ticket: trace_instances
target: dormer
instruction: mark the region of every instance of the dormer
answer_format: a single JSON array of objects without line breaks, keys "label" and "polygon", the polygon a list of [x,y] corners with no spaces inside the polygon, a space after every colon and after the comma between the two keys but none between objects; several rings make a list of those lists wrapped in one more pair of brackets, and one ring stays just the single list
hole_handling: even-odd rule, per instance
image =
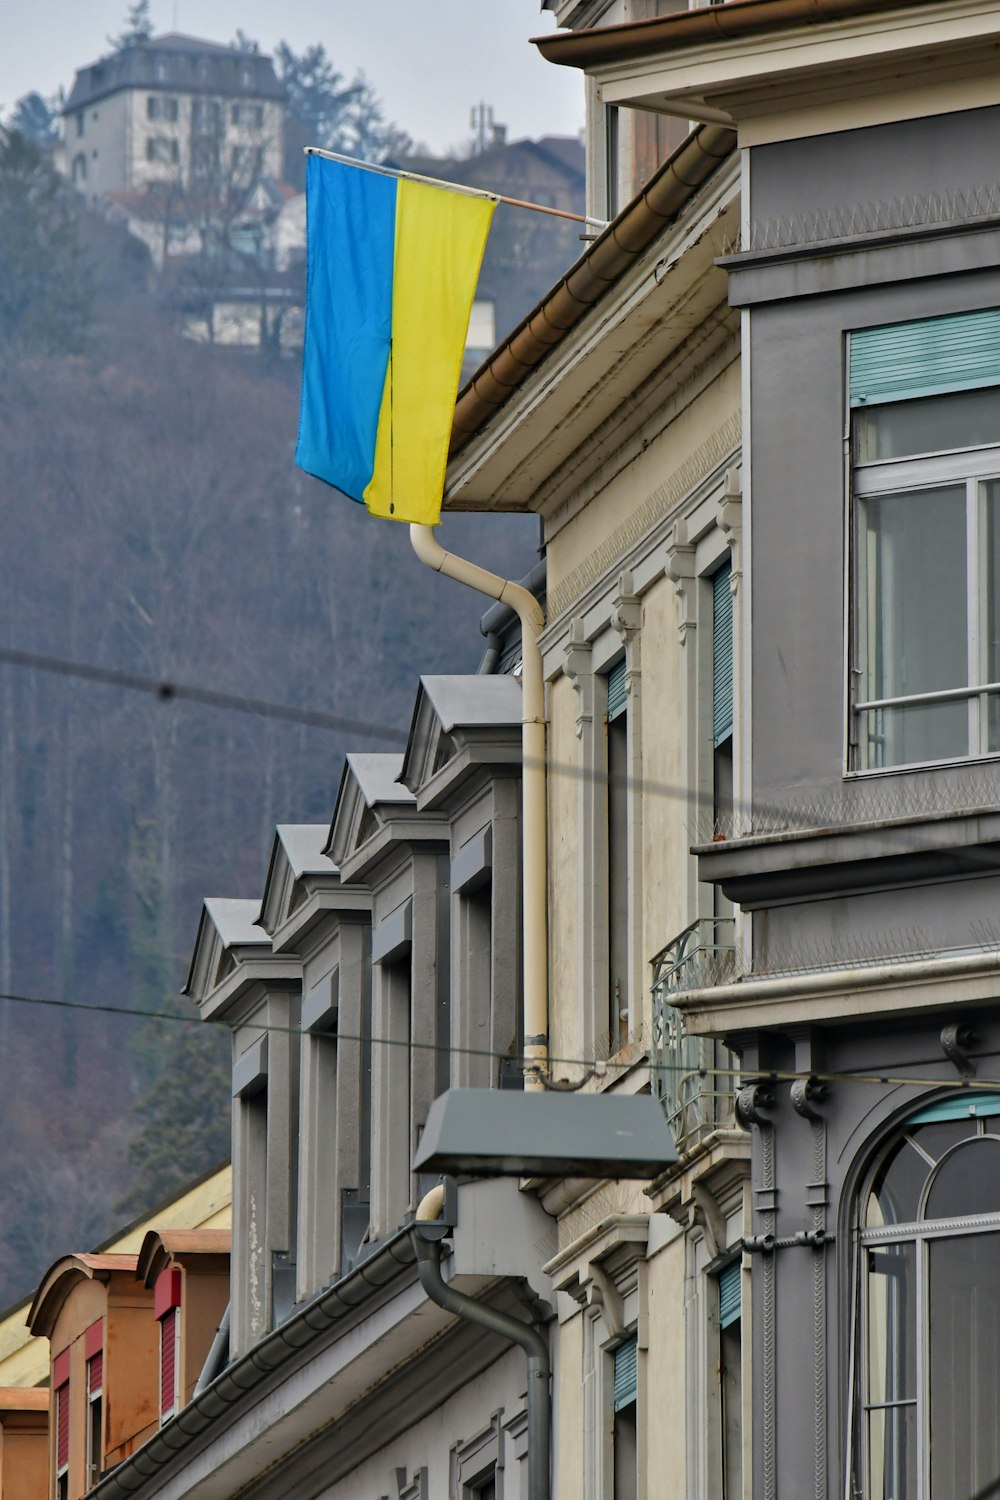
[{"label": "dormer", "polygon": [[258,924],[259,901],[210,898],[205,901],[185,991],[197,1002],[203,1019],[229,1025],[233,1038],[233,1234],[231,1346],[234,1358],[285,1318],[293,1305],[296,1243],[296,1182],[298,1166],[298,1040],[302,964],[296,953],[275,954],[269,934]]},{"label": "dormer", "polygon": [[158,1426],[156,1404],[158,1345],[152,1293],[135,1281],[136,1256],[86,1254],[63,1257],[43,1276],[26,1320],[33,1335],[48,1339],[50,1350],[49,1460],[55,1500],[76,1500],[92,1488],[102,1473],[118,1464],[153,1434]]},{"label": "dormer", "polygon": [[420,681],[401,778],[415,794],[418,807],[448,814],[451,945],[451,1080],[456,1086],[520,1086],[521,1075],[517,1059],[521,1052],[521,736],[522,692],[519,679],[511,675],[427,676]]},{"label": "dormer", "polygon": [[276,831],[260,917],[261,925],[272,933],[274,952],[295,949],[302,961],[297,1281],[297,1301],[305,1300],[336,1275],[350,1269],[370,1226],[371,938],[371,891],[363,885],[346,883],[325,850],[329,829],[319,825],[282,825]]},{"label": "dormer", "polygon": [[489,767],[491,775],[500,767],[510,767],[519,775],[521,758],[520,726],[522,711],[522,692],[519,678],[509,675],[471,675],[463,676],[426,676],[421,678],[399,781],[415,796],[419,811],[446,805],[456,784],[466,782],[475,767]]},{"label": "dormer", "polygon": [[323,927],[325,915],[331,911],[341,915],[355,910],[363,921],[368,919],[371,901],[366,889],[343,882],[337,866],[326,851],[330,831],[328,825],[279,825],[276,829],[258,924],[271,935],[273,951],[279,953],[292,948],[304,957],[316,943],[322,943],[323,939],[316,929]]},{"label": "dormer", "polygon": [[136,1277],[153,1296],[159,1343],[159,1414],[161,1426],[190,1401],[229,1302],[230,1231],[226,1230],[150,1230],[145,1236],[137,1261]]},{"label": "dormer", "polygon": [[326,850],[345,878],[351,881],[356,870],[367,867],[371,858],[396,837],[406,837],[407,831],[417,826],[414,817],[415,797],[399,780],[404,758],[395,754],[354,752],[346,757]]},{"label": "dormer", "polygon": [[420,1185],[408,1170],[431,1100],[448,1086],[450,1034],[449,896],[450,827],[445,813],[418,810],[414,794],[401,784],[402,758],[393,754],[348,755],[333,818],[329,849],[345,880],[364,884],[371,892],[372,1034],[382,1041],[371,1053],[371,1212],[367,1238],[380,1240],[400,1226],[408,1208],[416,1207]]},{"label": "dormer", "polygon": [[48,1500],[50,1489],[48,1482],[48,1426],[49,1390],[0,1386],[0,1500]]}]

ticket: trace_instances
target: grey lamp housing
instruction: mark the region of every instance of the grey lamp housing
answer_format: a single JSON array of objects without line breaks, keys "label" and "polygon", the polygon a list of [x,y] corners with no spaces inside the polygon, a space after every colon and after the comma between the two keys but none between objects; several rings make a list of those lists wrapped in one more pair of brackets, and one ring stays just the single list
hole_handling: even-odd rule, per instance
[{"label": "grey lamp housing", "polygon": [[433,1101],[413,1164],[414,1171],[473,1176],[580,1177],[649,1180],[677,1161],[676,1147],[661,1108],[649,1095],[591,1094],[480,1089],[450,1089]]}]

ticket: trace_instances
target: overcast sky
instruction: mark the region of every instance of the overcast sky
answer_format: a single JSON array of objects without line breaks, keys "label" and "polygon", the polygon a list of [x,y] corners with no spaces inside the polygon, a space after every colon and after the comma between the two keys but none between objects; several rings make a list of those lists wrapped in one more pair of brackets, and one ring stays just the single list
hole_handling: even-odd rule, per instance
[{"label": "overcast sky", "polygon": [[[321,41],[341,72],[349,76],[359,69],[366,73],[384,102],[387,116],[437,154],[464,141],[470,135],[470,108],[480,100],[492,105],[496,122],[507,124],[510,139],[576,133],[583,124],[583,90],[578,72],[544,63],[527,39],[552,28],[551,14],[539,12],[540,0],[325,0],[151,0],[156,33],[175,30],[222,43],[231,41],[239,27],[269,52],[283,38],[297,51]],[[128,0],[0,0],[0,116],[7,114],[16,99],[35,89],[47,97],[61,85],[69,89],[76,69],[108,51],[107,36],[121,31]]]}]

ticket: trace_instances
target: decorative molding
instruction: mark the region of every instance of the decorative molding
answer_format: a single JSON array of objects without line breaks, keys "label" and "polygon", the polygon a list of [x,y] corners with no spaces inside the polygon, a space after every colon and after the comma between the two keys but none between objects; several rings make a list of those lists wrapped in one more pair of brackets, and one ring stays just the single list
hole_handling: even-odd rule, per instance
[{"label": "decorative molding", "polygon": [[496,1500],[503,1500],[504,1443],[503,1407],[491,1413],[489,1424],[470,1439],[452,1446],[449,1457],[449,1500],[463,1500],[477,1492],[482,1480],[493,1478]]},{"label": "decorative molding", "polygon": [[740,470],[736,465],[726,470],[725,486],[717,505],[718,523],[726,538],[730,550],[731,564],[730,588],[734,598],[738,594],[742,573],[741,541],[742,537],[742,488]]},{"label": "decorative molding", "polygon": [[678,629],[681,645],[685,645],[688,632],[697,629],[696,589],[692,586],[696,580],[695,545],[689,539],[689,531],[687,519],[680,516],[671,529],[666,545],[667,559],[666,572],[673,584],[678,610]]},{"label": "decorative molding", "polygon": [[583,617],[575,616],[570,623],[569,639],[565,647],[564,671],[575,689],[577,696],[576,736],[582,740],[586,725],[592,724],[594,716],[594,676],[592,662],[592,644],[585,638]]},{"label": "decorative molding", "polygon": [[548,595],[547,610],[549,620],[554,621],[635,547],[649,529],[662,519],[713,469],[717,467],[741,445],[741,413],[735,412],[701,444],[689,456],[636,510],[624,523],[610,533],[594,551],[563,578]]}]

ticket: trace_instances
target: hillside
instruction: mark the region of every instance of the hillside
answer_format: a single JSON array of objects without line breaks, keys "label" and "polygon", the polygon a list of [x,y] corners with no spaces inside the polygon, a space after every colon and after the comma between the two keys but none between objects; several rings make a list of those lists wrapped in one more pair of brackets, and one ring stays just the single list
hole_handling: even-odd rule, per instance
[{"label": "hillside", "polygon": [[[406,732],[418,673],[476,670],[482,599],[425,571],[411,555],[406,528],[377,522],[292,467],[299,375],[288,363],[182,341],[148,289],[135,246],[99,227],[102,277],[96,326],[82,355],[0,352],[0,496],[6,569],[0,604],[0,647],[322,711]],[[0,1095],[5,1103],[0,1174],[0,1306],[26,1292],[55,1255],[92,1246],[124,1217],[214,1161],[227,1147],[226,1039],[182,1022],[127,1020],[85,1008],[104,1006],[187,1012],[178,997],[203,895],[258,896],[275,822],[328,820],[346,748],[393,748],[374,740],[0,663],[0,993],[66,1001],[85,1009],[58,1009],[0,999]],[[483,517],[447,522],[444,540],[499,571],[519,576],[535,562],[536,525],[528,519]]]}]

